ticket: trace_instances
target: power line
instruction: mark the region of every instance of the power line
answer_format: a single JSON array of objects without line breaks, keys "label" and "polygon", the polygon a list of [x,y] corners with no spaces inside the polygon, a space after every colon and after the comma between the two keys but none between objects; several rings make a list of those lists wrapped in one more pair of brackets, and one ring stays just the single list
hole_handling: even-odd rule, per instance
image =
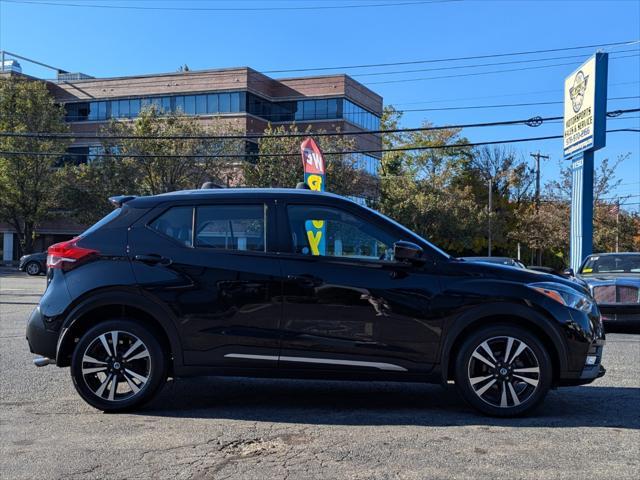
[{"label": "power line", "polygon": [[[477,142],[469,143],[459,143],[448,145],[415,146],[405,147],[395,147],[384,149],[376,149],[341,151],[335,151],[323,152],[324,155],[343,155],[396,152],[403,151],[417,151],[467,148],[479,146],[519,143],[557,139],[563,138],[562,134],[561,135],[546,136]],[[232,154],[152,154],[130,154],[98,153],[91,156],[98,157],[129,158],[192,158],[196,159],[209,158],[233,158],[270,157],[299,157],[300,153],[254,153]],[[71,153],[61,153],[26,151],[0,151],[0,155],[46,156],[62,157],[66,155],[74,155]],[[608,133],[627,132],[640,133],[640,129],[615,129],[606,131]]]},{"label": "power line", "polygon": [[[546,93],[558,93],[562,91],[562,88],[558,88],[554,89],[523,92],[495,95],[490,95],[471,97],[442,99],[425,101],[411,102],[406,102],[394,103],[395,106],[402,105],[408,105],[429,104],[447,102],[456,102],[462,100],[474,100],[495,98],[514,97],[521,97],[531,95],[536,95]],[[608,87],[622,86],[625,85],[639,84],[640,81],[619,82],[608,84]]]},{"label": "power line", "polygon": [[578,50],[590,48],[607,47],[638,44],[639,40],[628,40],[626,41],[596,44],[568,47],[524,51],[510,52],[469,56],[419,60],[399,62],[394,62],[371,64],[349,65],[345,65],[333,67],[323,67],[292,69],[267,70],[263,73],[293,73],[315,71],[338,70],[342,70],[364,68],[372,68],[394,66],[460,61],[482,59],[516,56],[528,55],[566,51]]},{"label": "power line", "polygon": [[[514,125],[525,125],[535,128],[546,122],[562,120],[562,115],[552,117],[533,117],[526,119],[522,119],[474,123],[405,128],[378,130],[369,130],[349,132],[342,131],[330,132],[323,131],[317,132],[304,132],[265,134],[197,135],[165,135],[161,136],[145,135],[115,135],[75,133],[37,132],[0,132],[0,137],[75,139],[105,139],[176,140],[239,140],[269,138],[299,138],[313,136],[321,137],[330,136],[348,136],[369,135],[434,131],[449,129],[475,128]],[[609,111],[607,115],[615,115],[615,118],[625,119],[619,116],[628,113],[640,112],[640,108]]]},{"label": "power line", "polygon": [[431,4],[459,2],[463,0],[431,0],[409,1],[390,3],[383,3],[352,5],[329,5],[307,6],[283,7],[174,7],[127,5],[106,5],[63,3],[48,1],[16,0],[0,0],[0,2],[19,4],[36,5],[71,7],[102,9],[114,9],[148,11],[192,11],[205,12],[209,11],[214,12],[246,12],[293,11],[358,9],[384,7],[415,6]]},{"label": "power line", "polygon": [[[448,70],[474,68],[492,66],[518,64],[538,62],[556,60],[578,58],[584,58],[584,54],[579,55],[572,55],[566,56],[548,57],[537,59],[514,60],[512,61],[500,62],[465,65],[460,65],[441,67],[420,69],[402,70],[356,74],[352,75],[354,77],[376,76],[396,74]],[[616,54],[621,53],[638,52],[638,49],[629,49],[625,50],[615,51]]]},{"label": "power line", "polygon": [[[418,109],[410,109],[397,110],[395,111],[403,113],[408,112],[419,112],[438,111],[461,110],[482,109],[505,108],[533,106],[554,105],[563,104],[563,101],[549,101],[547,102],[540,102],[520,103],[506,104],[484,105],[467,106],[445,107],[426,108]],[[628,96],[626,97],[613,97],[606,99],[609,101],[636,99],[640,98],[640,96]]]},{"label": "power line", "polygon": [[[568,63],[559,63],[547,65],[536,66],[508,69],[496,70],[484,72],[476,72],[465,74],[445,75],[441,76],[423,77],[407,79],[389,80],[367,83],[367,85],[371,85],[388,84],[421,81],[441,79],[445,79],[466,77],[501,73],[505,73],[521,71],[541,69],[554,67],[575,65],[575,62],[570,62]],[[635,54],[631,55],[624,55],[616,57],[611,57],[611,61],[615,60],[640,56],[639,54]]]}]

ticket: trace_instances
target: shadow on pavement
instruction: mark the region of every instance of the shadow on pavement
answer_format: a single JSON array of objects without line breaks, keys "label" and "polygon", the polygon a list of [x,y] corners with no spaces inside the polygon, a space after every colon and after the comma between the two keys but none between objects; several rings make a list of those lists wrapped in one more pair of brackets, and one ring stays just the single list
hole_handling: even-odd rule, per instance
[{"label": "shadow on pavement", "polygon": [[466,405],[452,386],[446,388],[436,385],[408,384],[396,383],[332,382],[203,377],[171,381],[152,403],[136,413],[144,416],[223,419],[306,424],[345,425],[398,425],[455,426],[474,425],[540,427],[609,427],[624,429],[640,429],[640,388],[602,387],[594,386],[572,387],[551,391],[542,405],[532,416],[518,419],[501,419],[482,416]]}]

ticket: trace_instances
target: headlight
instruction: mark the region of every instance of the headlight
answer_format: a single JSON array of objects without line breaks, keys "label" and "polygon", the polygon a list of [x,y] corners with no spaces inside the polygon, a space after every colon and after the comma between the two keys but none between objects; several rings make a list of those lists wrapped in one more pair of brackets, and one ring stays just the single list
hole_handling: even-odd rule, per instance
[{"label": "headlight", "polygon": [[568,307],[585,312],[590,312],[593,307],[593,300],[589,297],[567,286],[553,282],[542,282],[527,285],[531,288]]}]

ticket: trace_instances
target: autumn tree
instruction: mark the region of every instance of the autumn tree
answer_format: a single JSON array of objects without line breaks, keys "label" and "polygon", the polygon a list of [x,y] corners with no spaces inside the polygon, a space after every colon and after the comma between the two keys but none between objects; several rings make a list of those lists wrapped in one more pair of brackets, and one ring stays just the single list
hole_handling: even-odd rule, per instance
[{"label": "autumn tree", "polygon": [[[25,152],[0,155],[0,220],[9,223],[16,232],[19,240],[19,253],[32,253],[33,245],[36,226],[44,220],[51,217],[56,198],[57,172],[54,167],[58,164],[70,141],[69,139],[42,137],[16,137],[6,136],[0,138],[0,150],[10,152]],[[64,121],[64,109],[54,101],[44,82],[29,80],[13,76],[0,80],[0,131],[17,133],[28,132],[66,133],[68,129]]]},{"label": "autumn tree", "polygon": [[237,161],[237,155],[244,153],[244,141],[236,138],[215,138],[239,133],[225,124],[218,123],[205,129],[197,119],[177,113],[165,113],[152,106],[144,109],[134,121],[111,121],[105,132],[108,136],[119,137],[104,143],[105,152],[117,154],[118,158],[134,160],[137,167],[138,192],[153,195],[170,191],[199,187],[203,182],[214,179],[219,179],[231,162]]},{"label": "autumn tree", "polygon": [[[291,188],[304,179],[300,148],[305,133],[313,136],[310,126],[302,132],[296,124],[275,126],[269,125],[260,139],[257,159],[244,163],[243,172],[245,185],[252,187],[282,187]],[[368,196],[368,192],[375,188],[375,182],[369,175],[357,168],[357,159],[352,155],[336,152],[348,152],[355,149],[355,139],[337,131],[335,135],[323,135],[314,137],[324,155],[326,167],[326,184],[329,191],[343,195]]]}]

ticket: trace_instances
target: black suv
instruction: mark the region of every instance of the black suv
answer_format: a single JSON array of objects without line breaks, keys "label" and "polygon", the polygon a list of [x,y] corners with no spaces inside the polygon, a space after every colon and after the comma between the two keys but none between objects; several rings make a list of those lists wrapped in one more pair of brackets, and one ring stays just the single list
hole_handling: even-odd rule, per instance
[{"label": "black suv", "polygon": [[44,356],[33,361],[38,365],[69,366],[76,389],[85,401],[103,411],[121,411],[142,405],[157,393],[168,376],[217,375],[455,383],[463,397],[478,410],[495,416],[512,416],[531,411],[553,386],[586,384],[605,373],[600,363],[604,339],[600,314],[588,291],[570,281],[544,273],[455,259],[391,219],[338,195],[293,189],[214,189],[177,192],[149,197],[114,197],[115,210],[74,240],[51,246],[48,252],[48,285],[27,326],[27,339],[32,352]]}]

